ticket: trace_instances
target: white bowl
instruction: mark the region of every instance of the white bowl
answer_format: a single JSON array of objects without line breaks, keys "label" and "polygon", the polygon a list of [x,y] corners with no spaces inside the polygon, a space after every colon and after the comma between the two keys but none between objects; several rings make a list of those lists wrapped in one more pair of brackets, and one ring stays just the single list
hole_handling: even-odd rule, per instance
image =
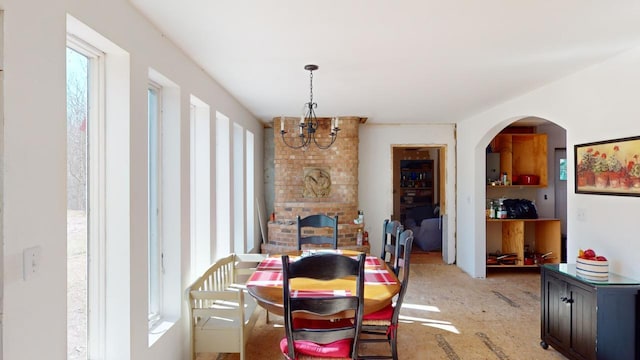
[{"label": "white bowl", "polygon": [[600,261],[580,258],[576,258],[576,273],[590,278],[608,278],[609,270],[608,271],[609,266],[608,261]]}]

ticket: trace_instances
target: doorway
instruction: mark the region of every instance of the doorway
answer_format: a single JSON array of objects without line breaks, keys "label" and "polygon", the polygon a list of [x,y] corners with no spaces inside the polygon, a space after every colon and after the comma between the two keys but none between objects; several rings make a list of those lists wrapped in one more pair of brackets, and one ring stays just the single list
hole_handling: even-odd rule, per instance
[{"label": "doorway", "polygon": [[567,256],[566,252],[567,230],[567,173],[566,152],[566,148],[556,148],[554,151],[554,165],[556,169],[554,179],[555,217],[561,220],[560,222],[561,226],[561,262],[566,262]]},{"label": "doorway", "polygon": [[392,147],[393,201],[393,210],[392,219],[400,221],[405,228],[414,230],[414,252],[442,252],[441,258],[445,259],[447,246],[445,226],[443,219],[445,215],[446,203],[444,180],[444,169],[446,149],[444,146],[424,145],[398,145]]}]

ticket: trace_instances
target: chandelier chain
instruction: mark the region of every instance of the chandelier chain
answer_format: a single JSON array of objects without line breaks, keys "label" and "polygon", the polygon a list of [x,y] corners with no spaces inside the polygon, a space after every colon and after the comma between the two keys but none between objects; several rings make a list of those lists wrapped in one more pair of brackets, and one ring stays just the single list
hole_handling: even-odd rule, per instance
[{"label": "chandelier chain", "polygon": [[311,69],[310,74],[310,104],[313,104],[313,72]]}]

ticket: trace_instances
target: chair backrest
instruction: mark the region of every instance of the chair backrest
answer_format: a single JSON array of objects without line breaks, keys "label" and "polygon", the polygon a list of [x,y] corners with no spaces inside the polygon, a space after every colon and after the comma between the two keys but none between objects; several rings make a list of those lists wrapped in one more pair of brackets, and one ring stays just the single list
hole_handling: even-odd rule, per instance
[{"label": "chair backrest", "polygon": [[399,272],[399,279],[401,282],[401,288],[397,298],[392,319],[392,324],[397,324],[398,322],[399,314],[402,303],[409,284],[410,260],[413,242],[413,230],[405,230],[399,235],[396,250],[396,255]]},{"label": "chair backrest", "polygon": [[[331,217],[321,214],[314,214],[316,215],[311,215],[304,218],[297,216],[297,230],[298,250],[301,250],[303,245],[318,245],[329,244],[333,249],[337,249],[338,239],[338,216]],[[330,236],[317,235],[303,236],[303,227],[324,228],[332,228],[332,235]]]},{"label": "chair backrest", "polygon": [[[381,254],[381,259],[388,263],[397,276],[398,274],[398,268],[396,262],[396,243],[400,233],[402,232],[404,228],[400,222],[396,220],[385,219],[383,223],[382,241]],[[389,260],[386,260],[388,256]]]},{"label": "chair backrest", "polygon": [[[294,262],[290,262],[288,255],[282,255],[283,275],[284,323],[287,340],[289,358],[295,359],[294,340],[306,340],[321,344],[326,344],[343,339],[353,339],[351,351],[351,356],[354,360],[357,355],[357,343],[360,332],[364,309],[364,267],[366,256],[363,252],[357,259],[337,254],[324,253],[304,257]],[[343,278],[349,276],[354,276],[355,293],[338,296],[327,295],[320,297],[294,296],[289,281],[294,278],[308,278],[322,280],[329,280]],[[353,321],[342,322],[342,327],[317,329],[293,328],[293,320],[297,312],[302,312],[330,318],[335,314],[354,314]]]}]

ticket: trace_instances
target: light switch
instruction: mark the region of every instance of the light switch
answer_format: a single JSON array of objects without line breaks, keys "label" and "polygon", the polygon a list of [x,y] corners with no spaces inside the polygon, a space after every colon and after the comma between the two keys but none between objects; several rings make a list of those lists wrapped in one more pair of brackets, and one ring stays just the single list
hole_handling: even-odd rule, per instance
[{"label": "light switch", "polygon": [[23,254],[23,272],[24,280],[26,281],[39,272],[40,262],[41,248],[39,245],[34,247],[24,249]]}]

